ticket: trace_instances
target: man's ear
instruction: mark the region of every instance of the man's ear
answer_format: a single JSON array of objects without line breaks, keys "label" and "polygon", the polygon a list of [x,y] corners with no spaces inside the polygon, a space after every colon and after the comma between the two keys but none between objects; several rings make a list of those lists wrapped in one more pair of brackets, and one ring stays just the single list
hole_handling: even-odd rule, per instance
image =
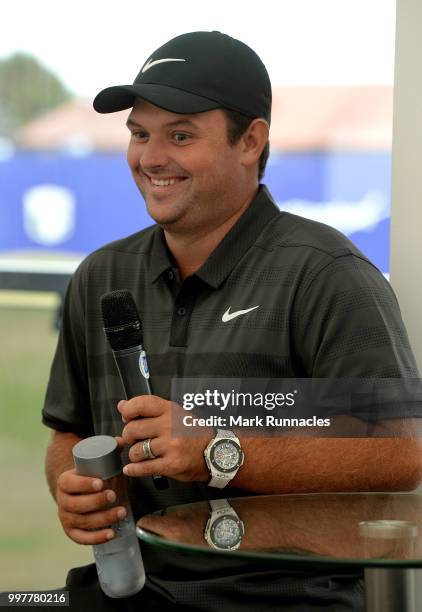
[{"label": "man's ear", "polygon": [[242,161],[245,166],[250,166],[257,163],[268,140],[269,136],[269,125],[264,119],[258,118],[252,121],[245,132],[241,137],[242,145]]}]

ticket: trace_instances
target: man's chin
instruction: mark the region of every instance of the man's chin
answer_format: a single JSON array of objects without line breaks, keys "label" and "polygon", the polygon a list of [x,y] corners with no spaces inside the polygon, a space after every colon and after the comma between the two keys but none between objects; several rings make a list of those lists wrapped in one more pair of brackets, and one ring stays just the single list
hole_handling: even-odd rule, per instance
[{"label": "man's chin", "polygon": [[152,207],[148,209],[150,217],[154,220],[156,224],[165,229],[173,227],[177,227],[181,222],[184,216],[182,212],[178,214],[173,211],[171,213],[162,211],[158,211]]}]

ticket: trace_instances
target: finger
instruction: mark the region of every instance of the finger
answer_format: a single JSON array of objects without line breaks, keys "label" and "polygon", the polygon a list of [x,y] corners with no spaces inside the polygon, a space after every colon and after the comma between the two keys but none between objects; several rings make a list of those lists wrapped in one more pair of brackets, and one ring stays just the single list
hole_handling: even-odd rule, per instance
[{"label": "finger", "polygon": [[127,421],[143,416],[144,417],[152,417],[161,415],[165,410],[165,404],[171,403],[160,397],[152,395],[145,395],[141,396],[137,396],[128,400],[122,400],[116,405],[123,418]]},{"label": "finger", "polygon": [[93,532],[86,531],[74,528],[67,531],[67,535],[74,541],[79,544],[92,545],[104,543],[112,539],[115,535],[114,531],[110,529],[106,529]]},{"label": "finger", "polygon": [[127,516],[127,510],[122,506],[118,506],[105,511],[93,512],[85,514],[78,514],[61,510],[60,513],[60,519],[63,525],[68,529],[77,528],[75,529],[93,530],[104,529],[118,522]]},{"label": "finger", "polygon": [[125,427],[122,432],[122,437],[126,444],[130,444],[131,445],[140,440],[151,438],[155,438],[164,433],[165,433],[163,420],[159,418],[147,418],[130,421]]},{"label": "finger", "polygon": [[116,441],[118,445],[119,450],[121,451],[125,448],[126,444],[125,440],[120,436],[115,436]]},{"label": "finger", "polygon": [[64,510],[69,512],[81,514],[100,510],[100,509],[108,507],[116,501],[116,493],[109,489],[103,492],[92,494],[83,494],[79,495],[63,493],[60,494],[57,501]]},{"label": "finger", "polygon": [[172,471],[169,467],[168,462],[163,458],[158,458],[147,461],[143,461],[134,463],[129,463],[123,468],[123,472],[128,476],[134,477],[151,476],[155,475],[170,476],[172,475]]},{"label": "finger", "polygon": [[[145,440],[143,440],[134,444],[133,444],[129,452],[129,457],[130,461],[134,463],[140,461],[151,460],[152,458],[147,456],[145,452],[144,445]],[[149,447],[151,451],[155,458],[162,456],[165,452],[166,444],[162,439],[157,437],[157,438],[150,439]]]},{"label": "finger", "polygon": [[103,481],[100,479],[87,476],[81,476],[76,474],[76,470],[72,469],[62,473],[57,480],[57,485],[59,489],[67,493],[88,493],[101,490],[104,485]]}]

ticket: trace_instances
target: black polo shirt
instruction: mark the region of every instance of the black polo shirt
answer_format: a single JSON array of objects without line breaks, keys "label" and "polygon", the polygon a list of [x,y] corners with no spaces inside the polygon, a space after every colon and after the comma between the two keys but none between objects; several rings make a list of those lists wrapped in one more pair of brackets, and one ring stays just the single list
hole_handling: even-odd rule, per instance
[{"label": "black polo shirt", "polygon": [[[396,299],[390,285],[378,270],[349,240],[333,228],[279,210],[265,186],[261,186],[253,202],[198,271],[180,283],[165,242],[163,231],[156,225],[105,246],[88,256],[77,270],[69,286],[64,307],[63,323],[53,364],[43,412],[43,422],[54,429],[75,432],[82,436],[97,434],[120,435],[123,425],[115,404],[125,396],[103,328],[99,298],[108,291],[127,289],[133,294],[143,323],[145,348],[147,352],[154,394],[169,399],[172,377],[254,377],[287,378],[395,377],[416,378],[418,373]],[[132,499],[137,515],[168,505],[222,495],[201,483],[180,483],[172,480],[169,492],[156,492],[148,478],[134,483]],[[249,311],[231,319],[230,312]]]}]

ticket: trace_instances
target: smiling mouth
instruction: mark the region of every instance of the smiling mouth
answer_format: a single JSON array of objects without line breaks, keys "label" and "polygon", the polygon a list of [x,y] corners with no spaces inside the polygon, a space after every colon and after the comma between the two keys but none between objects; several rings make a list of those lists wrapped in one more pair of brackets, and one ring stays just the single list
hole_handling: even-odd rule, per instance
[{"label": "smiling mouth", "polygon": [[173,177],[165,179],[154,178],[152,177],[148,177],[151,184],[155,187],[165,187],[172,186],[181,182],[182,182],[188,178],[186,177]]}]

